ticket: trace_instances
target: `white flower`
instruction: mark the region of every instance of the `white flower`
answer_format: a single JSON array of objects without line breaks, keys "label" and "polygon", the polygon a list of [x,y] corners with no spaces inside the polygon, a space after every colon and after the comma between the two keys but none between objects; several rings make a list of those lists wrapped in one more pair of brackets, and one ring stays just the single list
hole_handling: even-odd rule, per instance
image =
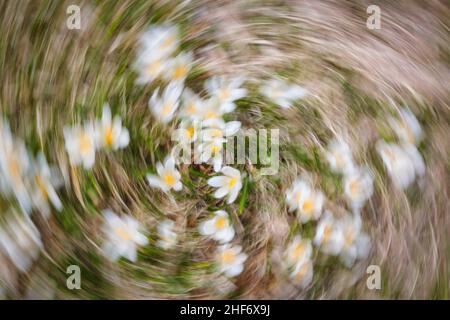
[{"label": "white flower", "polygon": [[238,275],[243,271],[244,267],[244,263],[247,259],[247,255],[241,252],[243,247],[237,245],[233,246],[230,244],[225,244],[218,247],[217,254],[217,261],[219,265],[219,271],[229,277],[234,277]]},{"label": "white flower", "polygon": [[116,115],[112,121],[111,111],[109,105],[105,104],[103,107],[102,119],[96,123],[96,143],[98,148],[106,147],[115,150],[120,149],[126,147],[129,143],[130,138],[128,130],[122,126],[122,121],[120,116]]},{"label": "white flower", "polygon": [[149,107],[154,116],[160,121],[164,123],[167,123],[173,119],[175,113],[178,108],[179,104],[179,99],[182,92],[183,88],[179,83],[175,82],[171,82],[165,89],[161,97],[158,96],[159,88],[154,92],[149,101]]},{"label": "white flower", "polygon": [[222,138],[218,138],[210,141],[206,141],[198,145],[196,152],[196,158],[200,157],[200,160],[196,159],[196,163],[207,163],[211,162],[213,166],[214,172],[218,172],[222,169],[223,161],[223,146],[227,139]]},{"label": "white flower", "polygon": [[342,233],[343,243],[340,255],[341,260],[347,267],[351,267],[357,259],[361,259],[366,258],[370,250],[370,239],[367,234],[361,232],[361,221],[359,216],[346,215],[344,218],[342,218],[339,224]]},{"label": "white flower", "polygon": [[297,179],[294,183],[292,187],[286,192],[286,201],[289,207],[289,211],[297,210],[298,218],[300,222],[305,223],[311,220],[316,220],[320,217],[325,199],[324,195],[321,191],[312,189],[307,183],[301,180]]},{"label": "white flower", "polygon": [[289,267],[294,265],[310,259],[312,252],[311,240],[306,239],[302,239],[300,236],[296,236],[291,242],[288,247],[286,253],[286,261]]},{"label": "white flower", "polygon": [[43,154],[39,153],[35,162],[32,173],[34,185],[33,186],[32,199],[35,207],[40,210],[44,217],[48,217],[50,213],[49,201],[59,212],[62,210],[62,204],[55,190],[62,185],[62,181],[55,168],[49,166]]},{"label": "white flower", "polygon": [[226,138],[230,137],[234,135],[238,132],[241,127],[241,122],[237,121],[232,121],[226,122],[222,119],[209,119],[202,122],[203,129],[202,130],[202,141],[213,141],[220,138]]},{"label": "white flower", "polygon": [[90,123],[83,126],[64,127],[65,146],[69,156],[70,161],[72,165],[76,165],[83,164],[85,169],[91,169],[95,162],[95,133],[94,126]]},{"label": "white flower", "polygon": [[409,144],[417,144],[421,140],[423,135],[421,127],[418,121],[412,112],[405,108],[400,109],[400,119],[390,118],[389,121],[393,129],[399,138],[403,142]]},{"label": "white flower", "polygon": [[190,89],[186,88],[183,92],[182,97],[182,107],[180,111],[180,117],[188,118],[194,121],[201,120],[203,117],[205,102],[197,94],[193,93]]},{"label": "white flower", "polygon": [[352,153],[350,148],[346,142],[342,138],[338,137],[333,139],[329,144],[325,155],[328,162],[332,170],[335,172],[344,174],[353,171],[354,167]]},{"label": "white flower", "polygon": [[168,65],[168,61],[163,58],[156,57],[150,52],[145,51],[141,53],[133,67],[139,74],[139,76],[136,80],[136,84],[140,85],[147,84],[151,83],[161,75],[163,71],[167,69]]},{"label": "white flower", "polygon": [[344,182],[343,183],[346,197],[348,201],[354,210],[358,210],[364,206],[365,201],[369,199],[373,193],[373,177],[367,167],[355,169],[353,172],[347,174],[344,178]]},{"label": "white flower", "polygon": [[177,238],[177,234],[174,231],[174,221],[167,219],[162,221],[158,224],[157,229],[158,235],[160,239],[156,243],[158,247],[165,249],[168,249],[173,247],[176,243]]},{"label": "white flower", "polygon": [[189,144],[197,140],[198,132],[200,131],[199,129],[199,125],[197,121],[193,121],[189,119],[185,119],[180,122],[177,129],[173,132],[172,137],[172,141],[175,141],[182,144]]},{"label": "white flower", "polygon": [[11,259],[14,264],[20,271],[25,272],[29,269],[31,265],[38,257],[40,251],[43,247],[39,231],[38,230],[30,219],[26,216],[23,218],[17,216],[8,220],[0,229],[0,250]]},{"label": "white flower", "polygon": [[393,144],[389,144],[382,141],[378,141],[376,147],[376,148],[383,161],[388,173],[396,186],[401,189],[406,189],[415,179],[416,175],[419,176],[424,174],[425,170],[425,166],[421,155],[413,145],[407,145],[401,146]]},{"label": "white flower", "polygon": [[220,102],[216,97],[210,97],[209,99],[205,100],[204,101],[201,112],[200,113],[200,117],[202,120],[206,120],[221,119],[221,118],[225,112],[222,110]]},{"label": "white flower", "polygon": [[168,61],[168,73],[165,74],[166,80],[170,81],[179,82],[183,83],[192,67],[193,58],[192,53],[181,53],[176,57]]},{"label": "white flower", "polygon": [[299,179],[295,180],[292,186],[286,192],[286,201],[288,205],[288,210],[291,212],[298,209],[300,205],[300,201],[302,192],[301,191],[308,187],[306,183],[302,180]]},{"label": "white flower", "polygon": [[240,171],[228,166],[226,166],[221,169],[221,172],[225,175],[221,176],[217,176],[209,179],[208,182],[210,186],[218,188],[214,194],[214,198],[222,198],[228,195],[227,203],[230,204],[235,201],[237,197],[242,186],[242,180]]},{"label": "white flower", "polygon": [[343,243],[343,235],[339,226],[338,221],[334,219],[333,215],[330,211],[326,211],[320,221],[316,229],[316,233],[313,242],[315,246],[320,246],[320,248],[324,253],[334,255],[338,255],[342,249]]},{"label": "white flower", "polygon": [[226,143],[228,138],[236,134],[242,124],[238,121],[231,121],[226,123],[221,119],[210,119],[202,122],[202,125],[207,126],[201,130],[201,143],[198,147],[198,151],[201,157],[200,160],[206,163],[211,161],[214,167],[215,173],[221,170],[223,162],[223,156],[222,152],[224,143]]},{"label": "white flower", "polygon": [[167,192],[172,189],[176,191],[180,191],[182,189],[181,176],[179,172],[175,167],[175,159],[171,156],[167,156],[164,161],[164,165],[159,162],[156,164],[157,174],[159,175],[147,175],[147,179],[150,186],[154,187],[159,188],[165,192]]},{"label": "white flower", "polygon": [[124,257],[133,262],[137,261],[137,246],[144,246],[148,244],[148,238],[140,232],[141,226],[138,221],[131,217],[130,216],[120,217],[110,210],[104,210],[103,214],[105,221],[103,226],[103,230],[106,236],[106,240],[102,247],[107,257],[113,261],[115,261],[121,257]]},{"label": "white flower", "polygon": [[244,78],[240,77],[231,78],[224,77],[214,76],[205,81],[205,87],[208,92],[210,96],[214,97],[219,100],[221,111],[227,113],[232,111],[236,108],[234,101],[246,96],[247,92],[246,88],[240,88],[244,81]]},{"label": "white flower", "polygon": [[260,88],[260,93],[265,96],[276,104],[283,108],[289,108],[293,102],[299,99],[304,97],[308,94],[307,90],[300,86],[292,84],[289,84],[284,81],[276,78],[265,81],[264,83]]},{"label": "white flower", "polygon": [[199,230],[200,234],[210,236],[215,240],[223,243],[228,242],[232,240],[235,234],[234,228],[230,223],[229,217],[227,212],[223,210],[218,210],[220,211],[216,211],[214,217],[203,222],[199,226]]},{"label": "white flower", "polygon": [[12,193],[16,198],[19,204],[24,211],[28,213],[31,211],[31,201],[27,186],[27,179],[29,175],[30,167],[30,158],[27,150],[22,140],[13,137],[8,123],[4,121],[0,130],[0,180],[1,190],[7,194]]},{"label": "white flower", "polygon": [[294,266],[294,268],[291,274],[291,278],[295,281],[294,282],[303,288],[307,286],[311,283],[313,276],[313,264],[311,260],[302,260]]},{"label": "white flower", "polygon": [[145,56],[150,60],[166,59],[170,56],[177,50],[179,43],[178,29],[174,26],[168,24],[164,24],[159,26],[151,26],[147,31],[143,33],[140,39],[139,39],[141,47],[140,48],[141,54]]}]

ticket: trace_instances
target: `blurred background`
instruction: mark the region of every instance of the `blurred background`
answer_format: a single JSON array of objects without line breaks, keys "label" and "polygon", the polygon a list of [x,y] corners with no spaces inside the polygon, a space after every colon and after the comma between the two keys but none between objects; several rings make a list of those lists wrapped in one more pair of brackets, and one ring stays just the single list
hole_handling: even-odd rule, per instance
[{"label": "blurred background", "polygon": [[[159,298],[224,299],[449,299],[450,227],[450,6],[448,1],[272,1],[268,0],[206,1],[4,1],[0,1],[0,107],[2,118],[0,149],[0,297],[4,299],[152,299]],[[258,166],[249,161],[236,167],[243,173],[243,187],[232,205],[212,196],[214,190],[206,181],[215,174],[210,164],[179,165],[183,190],[166,193],[151,187],[146,179],[172,150],[171,134],[179,124],[178,117],[163,124],[149,108],[149,97],[166,86],[163,80],[148,81],[144,85],[137,83],[143,67],[139,63],[146,30],[163,25],[177,28],[178,52],[191,52],[191,60],[183,85],[202,97],[206,97],[205,82],[214,76],[243,77],[247,95],[235,101],[236,108],[223,118],[240,122],[242,128],[280,129],[280,165],[277,175],[261,176]],[[350,266],[314,247],[311,257],[314,272],[309,283],[296,284],[285,265],[288,247],[295,235],[314,240],[320,221],[302,223],[288,207],[285,194],[300,176],[325,194],[324,209],[341,218],[352,210],[345,196],[346,187],[342,176],[331,169],[326,153],[335,137],[344,137],[356,163],[369,168],[374,188],[358,212],[364,232],[370,239],[370,249]],[[73,163],[73,154],[84,149],[69,150],[66,128],[101,119],[107,102],[113,116],[119,115],[129,134],[129,144],[123,148],[95,152],[95,163],[89,168]],[[221,272],[216,260],[217,242],[199,233],[199,224],[217,210],[227,210],[235,232],[233,243],[240,245],[247,256],[242,272],[232,278]],[[126,258],[109,259],[103,244],[110,240],[104,210],[133,218],[146,238],[136,247],[136,259]],[[284,108],[267,98],[260,89],[265,80],[275,78],[300,86],[309,94]],[[158,244],[167,238],[159,223],[166,219],[172,220],[177,239],[169,249]],[[80,289],[69,288],[67,268],[74,264],[81,269]],[[367,288],[369,265],[380,266],[380,289]],[[380,8],[380,29],[368,29],[369,5]],[[393,146],[401,145],[401,131],[411,138],[409,151],[397,151]],[[78,11],[69,5],[79,6],[79,28],[69,28]]]}]

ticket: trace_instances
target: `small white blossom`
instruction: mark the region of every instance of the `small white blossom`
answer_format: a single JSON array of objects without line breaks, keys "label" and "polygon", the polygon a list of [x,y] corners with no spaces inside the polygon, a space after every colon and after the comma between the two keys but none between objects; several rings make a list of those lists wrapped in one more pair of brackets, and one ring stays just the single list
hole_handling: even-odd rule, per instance
[{"label": "small white blossom", "polygon": [[109,105],[105,104],[103,108],[103,112],[102,116],[101,121],[97,121],[96,126],[96,143],[98,148],[106,147],[115,150],[119,149],[124,148],[129,144],[130,139],[128,130],[122,126],[122,121],[121,117],[117,115],[112,119],[111,111]]},{"label": "small white blossom", "polygon": [[396,186],[401,189],[405,189],[415,180],[416,176],[420,176],[424,174],[425,170],[424,160],[414,145],[405,145],[401,146],[394,144],[389,144],[382,141],[378,141],[376,148],[381,157],[389,175]]},{"label": "small white blossom", "polygon": [[365,168],[358,168],[353,171],[345,176],[343,184],[344,185],[345,195],[349,203],[354,210],[357,211],[364,206],[365,201],[371,197],[373,193],[373,178],[368,168],[364,167]]},{"label": "small white blossom", "polygon": [[9,257],[16,267],[22,272],[28,271],[34,261],[38,258],[40,251],[43,247],[40,234],[38,230],[28,216],[22,217],[17,216],[8,219],[4,225],[0,227],[0,249],[5,255]]},{"label": "small white blossom", "polygon": [[175,167],[175,159],[171,156],[167,156],[164,161],[164,164],[159,162],[156,164],[157,174],[159,175],[147,175],[147,179],[149,184],[153,187],[160,188],[162,191],[167,192],[172,189],[176,191],[180,191],[182,189],[181,176],[179,172]]},{"label": "small white blossom", "polygon": [[423,134],[421,127],[418,121],[412,112],[409,109],[403,108],[400,111],[400,119],[392,118],[389,119],[390,124],[393,129],[401,141],[407,144],[415,144],[419,143],[422,138]]},{"label": "small white blossom", "polygon": [[159,239],[156,244],[159,247],[166,250],[172,248],[176,243],[177,239],[177,235],[174,231],[174,225],[175,227],[174,221],[167,219],[160,222],[157,227],[157,231],[158,233]]},{"label": "small white blossom", "polygon": [[12,136],[9,125],[5,120],[1,125],[0,132],[0,181],[1,191],[7,194],[13,194],[16,198],[19,204],[24,211],[28,213],[31,211],[32,202],[31,201],[27,186],[27,180],[29,176],[30,166],[30,158],[27,150],[22,140]]},{"label": "small white blossom", "polygon": [[168,24],[164,24],[158,26],[154,25],[150,27],[146,32],[144,32],[139,40],[140,44],[140,49],[141,55],[146,56],[148,60],[162,60],[166,59],[174,53],[178,49],[179,43],[179,38],[178,31],[177,27]]},{"label": "small white blossom", "polygon": [[226,244],[219,246],[216,254],[217,260],[219,267],[219,271],[224,274],[228,277],[234,277],[238,275],[243,271],[244,267],[244,263],[247,259],[247,255],[242,252],[242,247],[237,245],[233,246],[230,244]]},{"label": "small white blossom", "polygon": [[148,238],[140,232],[141,226],[137,220],[129,216],[120,217],[110,210],[104,210],[103,214],[105,221],[103,226],[103,230],[106,236],[106,240],[102,247],[107,257],[113,261],[115,261],[121,257],[124,257],[133,262],[137,261],[137,247],[148,245]]},{"label": "small white blossom", "polygon": [[32,200],[35,207],[46,217],[48,217],[50,213],[49,201],[57,211],[62,211],[62,204],[57,194],[56,189],[62,185],[62,181],[55,167],[50,167],[47,162],[43,154],[39,153],[33,167],[32,174],[33,179],[32,196]]},{"label": "small white blossom", "polygon": [[329,144],[325,155],[328,162],[331,168],[334,172],[339,173],[345,174],[350,172],[354,170],[354,166],[352,154],[350,147],[348,145],[342,138],[338,137],[333,139]]},{"label": "small white blossom", "polygon": [[203,117],[206,102],[202,99],[196,94],[191,91],[191,90],[187,88],[183,90],[182,99],[182,107],[180,111],[180,117],[187,118],[193,121],[200,121]]},{"label": "small white blossom", "polygon": [[90,123],[83,126],[64,127],[65,146],[69,156],[70,161],[72,165],[76,165],[83,164],[85,169],[91,169],[95,162],[95,153],[96,149],[95,144],[95,133],[94,126]]},{"label": "small white blossom", "polygon": [[208,183],[210,186],[218,188],[214,194],[214,198],[222,198],[228,195],[227,203],[229,204],[235,201],[242,187],[242,179],[240,171],[228,166],[226,166],[221,169],[221,172],[225,175],[221,176],[217,176],[209,179]]},{"label": "small white blossom", "polygon": [[220,211],[216,211],[214,217],[203,222],[199,226],[199,230],[200,234],[210,236],[215,240],[224,243],[231,241],[234,237],[235,233],[233,226],[231,225],[229,217],[227,212],[223,210],[218,210]]},{"label": "small white blossom", "polygon": [[284,81],[280,79],[275,78],[265,81],[260,88],[260,93],[265,96],[279,106],[285,109],[290,107],[293,102],[304,97],[308,94],[308,91],[302,87],[294,84],[289,84]]},{"label": "small white blossom", "polygon": [[286,191],[286,203],[287,201],[289,211],[297,210],[298,218],[300,222],[305,223],[311,220],[316,220],[320,217],[325,199],[323,193],[319,190],[315,190],[312,188],[305,182],[299,179],[297,179],[293,184],[291,188]]},{"label": "small white blossom", "polygon": [[311,258],[312,251],[311,241],[307,239],[303,239],[299,236],[296,236],[291,242],[288,247],[286,253],[286,261],[288,266],[292,266],[302,262]]},{"label": "small white blossom", "polygon": [[169,71],[164,75],[168,81],[178,82],[183,83],[192,67],[193,59],[192,53],[181,53],[176,57],[170,60],[169,61],[167,66]]},{"label": "small white blossom", "polygon": [[178,109],[180,96],[182,92],[183,88],[179,83],[175,82],[171,82],[165,89],[161,97],[159,97],[159,88],[153,93],[149,101],[149,107],[154,117],[163,123],[167,123],[172,120],[177,109]]},{"label": "small white blossom", "polygon": [[327,254],[335,255],[339,254],[342,248],[343,244],[343,235],[339,226],[338,222],[330,211],[326,211],[320,221],[316,229],[316,233],[313,242],[314,246],[319,246],[322,251]]},{"label": "small white blossom", "polygon": [[215,97],[220,102],[220,108],[223,113],[227,113],[232,111],[236,108],[235,101],[244,97],[247,95],[247,90],[241,87],[244,81],[244,78],[240,77],[229,78],[225,77],[214,76],[205,81],[205,87],[211,97]]},{"label": "small white blossom", "polygon": [[346,215],[344,218],[342,218],[339,225],[341,229],[343,241],[343,245],[341,250],[340,257],[342,261],[347,267],[351,267],[357,259],[363,259],[367,257],[370,250],[370,240],[369,236],[361,231],[361,220],[359,216]]},{"label": "small white blossom", "polygon": [[311,260],[302,260],[302,261],[298,263],[295,265],[291,274],[291,277],[295,283],[303,288],[307,287],[311,282],[313,277],[313,264]]}]

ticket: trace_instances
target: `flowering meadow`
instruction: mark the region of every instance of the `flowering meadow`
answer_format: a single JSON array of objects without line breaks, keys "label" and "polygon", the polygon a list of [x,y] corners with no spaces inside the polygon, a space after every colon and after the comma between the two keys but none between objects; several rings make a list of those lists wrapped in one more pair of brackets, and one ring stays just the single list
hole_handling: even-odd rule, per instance
[{"label": "flowering meadow", "polygon": [[[79,28],[68,28],[71,1],[5,1],[0,4],[0,112],[0,299],[325,299],[449,299],[450,227],[450,7],[437,2],[424,9],[418,2],[382,5],[381,30],[367,29],[365,1],[152,1],[79,1]],[[280,136],[261,136],[241,154],[226,157],[226,152],[238,150],[233,140],[249,130],[258,131],[276,129]],[[278,154],[269,161],[277,169],[265,174],[261,154],[266,139],[270,142],[266,154]],[[69,266],[80,268],[79,288],[69,286]],[[368,271],[375,265],[376,275]]]}]

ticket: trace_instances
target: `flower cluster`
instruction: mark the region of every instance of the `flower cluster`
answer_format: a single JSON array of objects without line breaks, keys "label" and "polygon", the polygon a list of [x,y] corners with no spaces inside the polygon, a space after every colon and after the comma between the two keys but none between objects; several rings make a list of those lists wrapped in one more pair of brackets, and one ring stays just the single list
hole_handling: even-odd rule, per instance
[{"label": "flower cluster", "polygon": [[109,105],[105,104],[103,108],[103,113],[101,119],[94,122],[90,121],[81,125],[76,125],[71,127],[65,126],[64,131],[65,145],[71,164],[76,165],[82,164],[85,169],[91,169],[95,162],[95,156],[96,150],[107,149],[117,150],[126,147],[129,143],[129,133],[127,129],[122,126],[122,121],[121,117],[117,115],[112,119],[111,111]]},{"label": "flower cluster", "polygon": [[416,146],[422,138],[422,130],[418,121],[412,112],[404,108],[400,110],[400,118],[390,118],[390,123],[399,140],[399,144],[391,143],[387,143],[381,140],[377,142],[377,150],[383,162],[388,173],[396,187],[400,189],[405,189],[413,183],[416,178],[422,176],[425,172],[425,165],[422,157]]},{"label": "flower cluster", "polygon": [[[290,212],[295,211],[299,222],[303,224],[318,220],[313,244],[320,249],[323,253],[341,257],[342,262],[350,268],[356,260],[367,256],[370,246],[369,237],[361,231],[361,224],[360,211],[373,192],[373,178],[369,168],[357,165],[354,161],[350,146],[340,137],[336,137],[329,143],[325,156],[330,166],[331,170],[342,175],[342,181],[345,197],[354,214],[346,214],[338,220],[329,209],[322,215],[325,204],[325,196],[322,191],[314,188],[304,179],[297,178],[292,185],[286,192],[286,203]],[[313,274],[313,265],[311,259],[312,250],[311,241],[296,236],[288,247],[286,260],[291,271],[291,276],[295,282],[304,287],[311,282]]]},{"label": "flower cluster", "polygon": [[20,271],[27,271],[33,261],[38,257],[42,244],[40,234],[29,215],[34,211],[39,212],[45,218],[49,218],[52,206],[59,212],[62,208],[62,203],[56,191],[62,184],[59,172],[52,166],[48,164],[42,151],[35,157],[28,151],[23,141],[12,135],[8,121],[3,121],[0,125],[0,191],[6,199],[15,200],[20,209],[19,213],[13,205],[6,215],[6,221],[0,229],[0,249],[14,264]]},{"label": "flower cluster", "polygon": [[[241,125],[239,121],[225,121],[222,116],[236,109],[235,101],[245,96],[248,91],[242,87],[244,78],[213,77],[205,81],[205,91],[209,97],[203,98],[184,85],[193,64],[193,53],[177,52],[180,41],[177,28],[167,25],[153,26],[141,37],[137,60],[134,66],[139,73],[137,84],[148,85],[158,81],[164,83],[154,90],[149,100],[149,108],[154,118],[164,126],[174,120],[178,122],[172,136],[180,145],[191,147],[192,143],[197,149],[196,162],[211,164],[215,172],[220,172],[224,175],[210,178],[208,184],[219,189],[213,194],[215,198],[227,197],[227,203],[230,204],[235,201],[243,184],[240,170],[227,166],[223,166],[223,150],[226,138],[236,134]],[[200,223],[200,234],[209,236],[223,244],[218,249],[217,259],[221,272],[231,277],[237,275],[242,271],[246,256],[238,245],[232,246],[229,242],[234,238],[235,232],[228,215],[225,211],[220,210],[209,220]],[[136,246],[147,244],[146,238],[139,233],[137,222],[128,217],[122,218],[108,211],[105,215],[106,223],[105,232],[108,236],[103,249],[107,256],[114,260],[121,256],[125,257],[132,261],[136,260]],[[156,164],[156,174],[148,174],[146,178],[151,187],[159,189],[167,194],[171,191],[181,191],[183,186],[174,150],[163,161]],[[157,230],[159,238],[156,245],[164,249],[171,249],[177,242],[176,226],[174,220],[166,219],[158,223]],[[86,156],[78,154],[74,157],[74,162],[87,162],[86,168],[93,163],[93,151],[86,152]],[[71,149],[81,150],[79,146]]]}]

